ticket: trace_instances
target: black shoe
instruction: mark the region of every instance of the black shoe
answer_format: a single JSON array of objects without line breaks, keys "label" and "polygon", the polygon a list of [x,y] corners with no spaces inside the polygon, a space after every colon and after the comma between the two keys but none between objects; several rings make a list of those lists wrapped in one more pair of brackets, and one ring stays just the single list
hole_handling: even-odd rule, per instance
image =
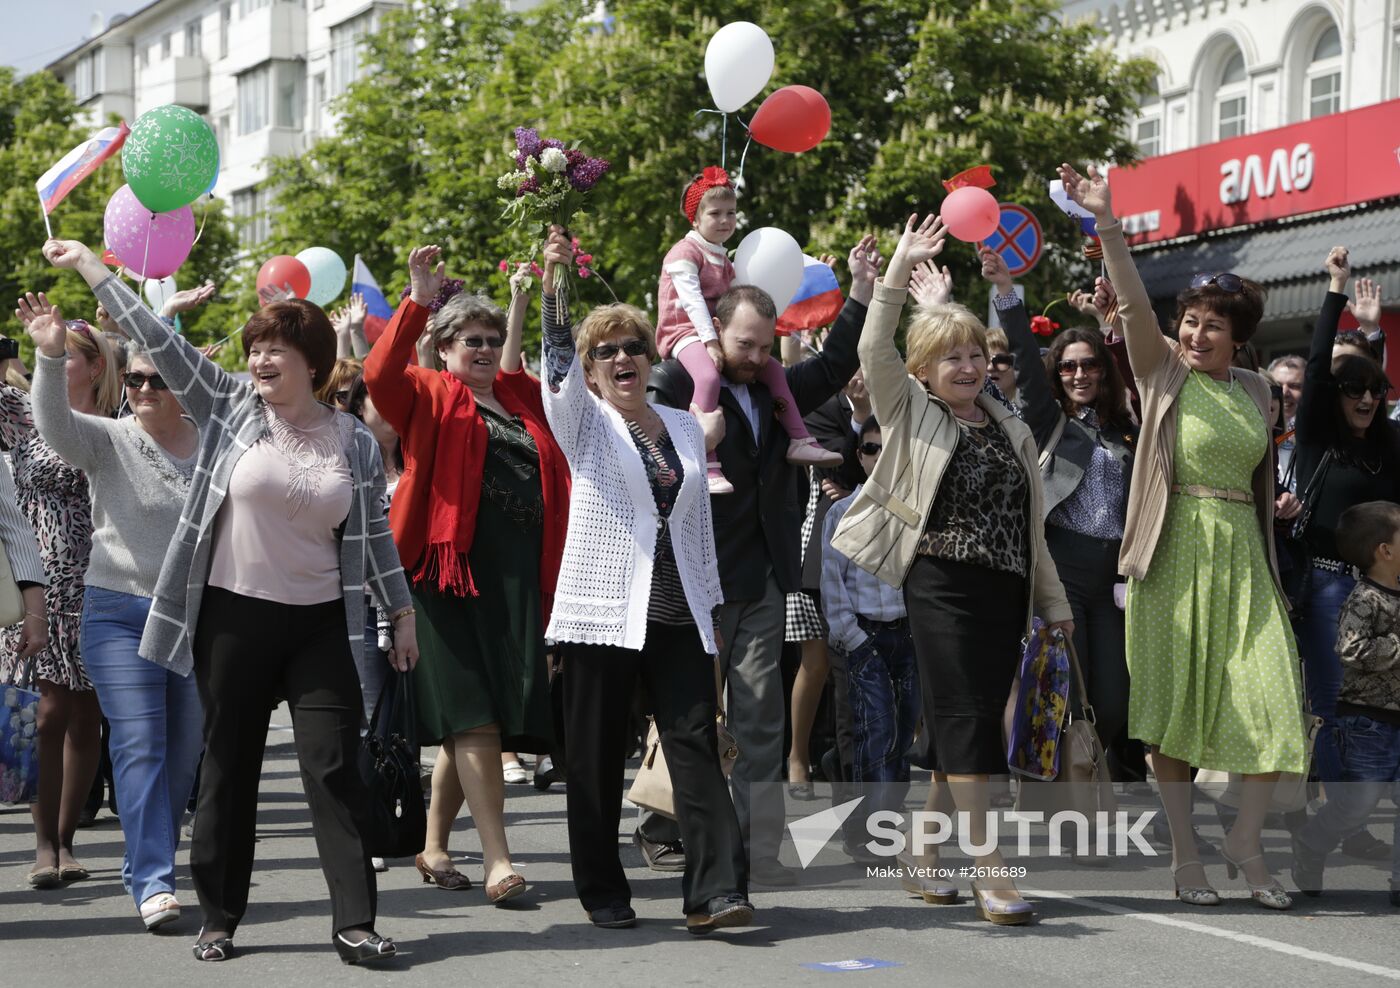
[{"label": "black shoe", "polygon": [[684,871],[686,864],[685,851],[681,842],[651,842],[638,831],[634,835],[634,841],[637,845],[647,866],[654,871],[671,873]]},{"label": "black shoe", "polygon": [[233,956],[234,950],[232,937],[222,937],[208,941],[196,942],[193,946],[193,956],[197,961],[208,962],[217,962],[226,960]]},{"label": "black shoe", "polygon": [[396,953],[396,947],[392,940],[382,937],[376,933],[372,933],[357,942],[353,942],[338,932],[333,938],[333,943],[342,961],[348,965],[357,965],[392,958]]},{"label": "black shoe", "polygon": [[596,927],[608,929],[632,928],[636,922],[636,913],[628,904],[619,902],[605,907],[593,910],[588,913],[590,921]]},{"label": "black shoe", "polygon": [[1400,908],[1400,890],[1392,890],[1389,894],[1389,902],[1391,907]]},{"label": "black shoe", "polygon": [[686,923],[688,932],[698,936],[706,935],[716,929],[736,927],[748,925],[752,920],[754,909],[751,903],[741,894],[735,893],[726,896],[713,898],[708,902],[704,911],[688,914]]},{"label": "black shoe", "polygon": [[844,838],[843,843],[843,852],[854,861],[861,864],[869,865],[889,863],[889,857],[876,855],[867,848],[865,844]]},{"label": "black shoe", "polygon": [[750,880],[758,884],[775,887],[790,887],[797,885],[797,874],[791,869],[781,864],[777,858],[752,861],[749,871]]},{"label": "black shoe", "polygon": [[1391,856],[1391,848],[1387,843],[1371,834],[1369,830],[1363,829],[1342,841],[1341,850],[1345,856],[1359,860],[1374,861],[1382,861],[1389,860]]},{"label": "black shoe", "polygon": [[563,775],[554,764],[552,758],[545,756],[540,760],[549,762],[548,767],[542,771],[538,762],[533,775],[533,786],[539,791],[543,792],[548,790],[552,784],[557,783],[563,784],[565,780]]}]

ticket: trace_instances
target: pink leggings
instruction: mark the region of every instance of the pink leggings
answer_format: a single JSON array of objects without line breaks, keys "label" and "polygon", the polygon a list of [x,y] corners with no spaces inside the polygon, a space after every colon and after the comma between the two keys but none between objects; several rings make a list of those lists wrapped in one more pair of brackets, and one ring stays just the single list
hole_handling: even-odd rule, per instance
[{"label": "pink leggings", "polygon": [[[701,411],[709,412],[718,409],[721,377],[703,343],[693,343],[680,350],[676,357],[690,375],[694,383],[693,402]],[[767,386],[774,399],[777,417],[790,439],[806,439],[810,436],[788,386],[784,368],[778,359],[770,357],[763,364],[757,375],[757,381]]]}]

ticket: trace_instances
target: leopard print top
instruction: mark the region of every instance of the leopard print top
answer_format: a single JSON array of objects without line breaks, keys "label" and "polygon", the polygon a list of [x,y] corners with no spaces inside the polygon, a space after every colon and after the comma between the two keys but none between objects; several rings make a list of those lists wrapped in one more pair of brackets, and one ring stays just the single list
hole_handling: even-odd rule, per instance
[{"label": "leopard print top", "polygon": [[1027,576],[1029,572],[1029,483],[1008,434],[994,424],[970,425],[959,420],[960,440],[946,469],[917,550],[921,554]]}]

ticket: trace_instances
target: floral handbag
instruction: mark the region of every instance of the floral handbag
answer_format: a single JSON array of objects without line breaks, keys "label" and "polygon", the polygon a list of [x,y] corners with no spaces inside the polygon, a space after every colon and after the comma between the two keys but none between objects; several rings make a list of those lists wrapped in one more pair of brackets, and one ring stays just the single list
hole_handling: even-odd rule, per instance
[{"label": "floral handbag", "polygon": [[1053,781],[1059,772],[1061,744],[1070,688],[1069,662],[1063,640],[1052,637],[1043,621],[1037,616],[1026,640],[1020,668],[1019,688],[1008,748],[1008,768],[1013,775],[1044,781]]}]

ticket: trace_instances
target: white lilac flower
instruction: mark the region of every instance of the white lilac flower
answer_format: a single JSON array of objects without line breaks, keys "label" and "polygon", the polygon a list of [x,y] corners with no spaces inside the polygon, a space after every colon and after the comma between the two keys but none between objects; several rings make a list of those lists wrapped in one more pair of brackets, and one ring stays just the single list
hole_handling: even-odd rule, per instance
[{"label": "white lilac flower", "polygon": [[564,152],[558,148],[548,147],[541,151],[540,162],[546,171],[556,174],[563,174],[567,167],[567,158]]}]

